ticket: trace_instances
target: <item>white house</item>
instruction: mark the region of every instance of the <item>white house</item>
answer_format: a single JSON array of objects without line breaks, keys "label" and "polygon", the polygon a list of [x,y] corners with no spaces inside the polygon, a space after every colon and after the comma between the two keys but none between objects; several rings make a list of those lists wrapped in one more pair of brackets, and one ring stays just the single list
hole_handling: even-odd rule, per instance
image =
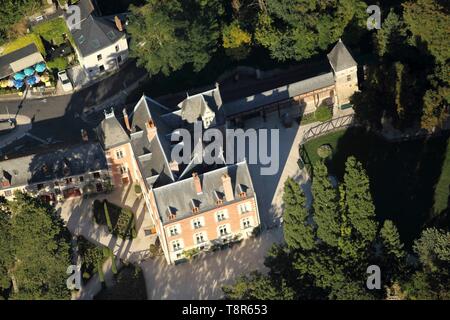
[{"label": "white house", "polygon": [[100,17],[95,15],[94,8],[90,0],[82,0],[76,4],[81,8],[81,19],[79,23],[72,25],[68,24],[76,46],[75,49],[79,61],[89,78],[94,78],[104,73],[118,68],[125,62],[128,57],[128,44],[126,34],[121,20],[118,16]]}]

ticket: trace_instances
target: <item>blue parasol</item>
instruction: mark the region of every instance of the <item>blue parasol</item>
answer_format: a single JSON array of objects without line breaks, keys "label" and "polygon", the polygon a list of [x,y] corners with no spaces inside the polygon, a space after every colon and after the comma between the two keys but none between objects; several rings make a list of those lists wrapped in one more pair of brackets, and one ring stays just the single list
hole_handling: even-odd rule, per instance
[{"label": "blue parasol", "polygon": [[25,78],[25,74],[23,72],[19,72],[15,74],[14,77],[15,80],[23,80]]},{"label": "blue parasol", "polygon": [[28,85],[32,85],[36,84],[36,79],[33,75],[32,77],[28,77],[26,80],[26,82]]},{"label": "blue parasol", "polygon": [[41,62],[35,65],[35,70],[40,73],[41,72],[45,71],[46,69],[46,64],[43,62]]},{"label": "blue parasol", "polygon": [[14,87],[17,89],[19,89],[23,87],[24,83],[22,80],[14,80]]},{"label": "blue parasol", "polygon": [[27,68],[23,70],[23,71],[26,76],[30,76],[34,74],[34,68]]}]

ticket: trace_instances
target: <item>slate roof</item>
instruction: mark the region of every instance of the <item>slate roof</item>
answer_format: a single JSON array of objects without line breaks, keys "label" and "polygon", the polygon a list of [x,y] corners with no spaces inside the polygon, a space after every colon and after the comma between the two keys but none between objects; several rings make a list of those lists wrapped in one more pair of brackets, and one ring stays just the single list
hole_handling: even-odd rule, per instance
[{"label": "slate roof", "polygon": [[38,63],[44,61],[43,57],[34,43],[27,46],[0,57],[0,78],[4,78],[22,70]]},{"label": "slate roof", "polygon": [[340,38],[337,43],[331,51],[327,56],[332,67],[335,72],[338,72],[358,65],[353,58],[349,51],[341,40]]},{"label": "slate roof", "polygon": [[[147,97],[143,96],[136,105],[130,117],[132,131],[131,138],[131,144],[136,157],[141,174],[149,187],[154,187],[166,184],[174,181],[173,175],[168,165],[168,160],[170,156],[170,143],[167,141],[166,134],[171,132],[172,130],[158,115],[163,112],[165,107],[160,105],[155,101]],[[151,118],[154,121],[157,131],[154,139],[149,142],[146,124]],[[152,109],[152,114],[150,111],[150,105]]]},{"label": "slate roof", "polygon": [[129,142],[129,137],[120,123],[116,117],[113,109],[111,113],[107,113],[105,118],[100,124],[98,129],[98,133],[99,139],[105,149],[113,148],[114,147]]},{"label": "slate roof", "polygon": [[88,16],[82,19],[80,23],[76,25],[70,30],[76,44],[81,55],[85,57],[95,53],[105,48],[115,44],[119,39],[126,35],[125,33],[118,30],[114,22],[110,18],[104,17],[97,17],[91,12]]},{"label": "slate roof", "polygon": [[292,97],[310,92],[319,89],[334,85],[334,79],[332,71],[324,74],[313,77],[293,83],[260,93],[233,101],[224,104],[223,108],[226,116],[229,117],[244,112],[248,112],[270,104],[282,101]]},{"label": "slate roof", "polygon": [[182,120],[186,120],[190,123],[192,123],[199,119],[206,109],[209,109],[216,114],[216,122],[221,122],[217,119],[223,120],[220,118],[221,114],[222,101],[219,89],[220,88],[216,87],[214,89],[199,93],[188,97],[178,104],[178,106],[181,110],[181,116]]},{"label": "slate roof", "polygon": [[97,143],[88,143],[49,152],[31,155],[0,162],[0,179],[6,179],[10,180],[11,187],[3,187],[0,183],[0,189],[5,189],[44,182],[71,176],[81,175],[90,172],[107,169],[107,162],[102,147]]},{"label": "slate roof", "polygon": [[[239,199],[239,189],[245,190],[248,198],[254,195],[254,190],[246,161],[240,163],[221,168],[198,175],[202,185],[202,194],[197,194],[192,177],[153,189],[156,203],[163,224],[171,223],[177,220],[186,218],[193,215],[191,205],[192,199],[199,206],[199,213],[216,208],[216,192],[222,195],[224,194],[222,176],[226,173],[230,176],[233,190],[234,190],[235,199]],[[169,220],[167,213],[169,207],[176,217],[175,220]]]}]

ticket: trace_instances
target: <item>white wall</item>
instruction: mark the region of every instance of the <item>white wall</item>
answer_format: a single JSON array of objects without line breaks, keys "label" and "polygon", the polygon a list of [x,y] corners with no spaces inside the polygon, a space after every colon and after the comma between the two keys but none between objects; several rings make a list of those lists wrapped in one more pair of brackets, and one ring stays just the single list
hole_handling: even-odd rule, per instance
[{"label": "white wall", "polygon": [[[95,53],[85,57],[78,55],[80,63],[85,69],[86,73],[89,77],[93,77],[101,75],[100,67],[104,65],[105,72],[113,70],[119,68],[118,59],[119,55],[122,59],[121,65],[124,63],[128,57],[128,45],[127,40],[125,36],[124,36],[112,45],[96,52]],[[101,60],[98,60],[98,54],[102,56]],[[119,51],[116,50],[116,46],[119,46]]]}]

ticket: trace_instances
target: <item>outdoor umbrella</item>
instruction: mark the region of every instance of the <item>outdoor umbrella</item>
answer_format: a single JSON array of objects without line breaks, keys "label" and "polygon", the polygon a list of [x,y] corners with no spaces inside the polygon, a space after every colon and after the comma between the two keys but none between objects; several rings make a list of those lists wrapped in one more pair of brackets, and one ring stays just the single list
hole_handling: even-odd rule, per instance
[{"label": "outdoor umbrella", "polygon": [[43,82],[47,82],[51,79],[49,79],[49,75],[47,74],[43,74],[40,78],[41,81]]},{"label": "outdoor umbrella", "polygon": [[25,78],[25,74],[23,72],[19,72],[15,74],[14,77],[15,80],[23,80]]},{"label": "outdoor umbrella", "polygon": [[23,69],[25,70],[23,71],[26,76],[30,76],[34,74],[34,68],[25,68],[27,69]]},{"label": "outdoor umbrella", "polygon": [[0,87],[3,88],[4,88],[8,87],[9,81],[5,79],[6,80],[1,80],[0,83]]},{"label": "outdoor umbrella", "polygon": [[40,73],[46,70],[46,64],[43,62],[39,63],[35,65],[35,70]]},{"label": "outdoor umbrella", "polygon": [[14,80],[14,87],[17,89],[19,89],[23,87],[24,83],[22,80]]},{"label": "outdoor umbrella", "polygon": [[36,81],[35,77],[29,77],[26,79],[26,83],[29,85],[33,85],[37,82]]}]

